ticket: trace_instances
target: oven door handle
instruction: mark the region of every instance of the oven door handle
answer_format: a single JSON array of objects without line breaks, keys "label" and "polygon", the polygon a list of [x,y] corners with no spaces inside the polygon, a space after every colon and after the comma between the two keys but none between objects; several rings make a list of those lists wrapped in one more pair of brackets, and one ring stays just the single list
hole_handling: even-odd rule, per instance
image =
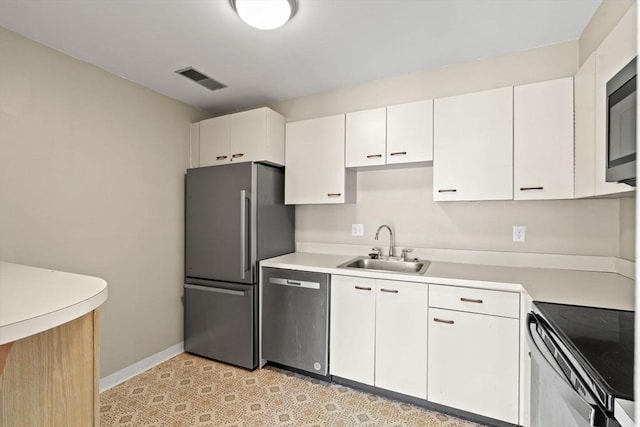
[{"label": "oven door handle", "polygon": [[534,315],[530,314],[528,316],[527,339],[532,359],[535,358],[538,363],[540,369],[549,379],[553,379],[557,389],[563,399],[571,410],[573,416],[583,424],[577,424],[582,426],[586,422],[591,426],[595,426],[597,404],[584,385],[580,380],[576,378],[584,393],[577,391],[565,374],[560,366],[535,329],[538,323]]}]

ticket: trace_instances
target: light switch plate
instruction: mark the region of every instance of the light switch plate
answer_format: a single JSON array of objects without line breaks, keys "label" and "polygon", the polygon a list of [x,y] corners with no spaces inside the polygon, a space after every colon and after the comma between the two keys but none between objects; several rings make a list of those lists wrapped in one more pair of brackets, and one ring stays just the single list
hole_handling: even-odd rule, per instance
[{"label": "light switch plate", "polygon": [[526,226],[513,226],[513,242],[525,242]]},{"label": "light switch plate", "polygon": [[352,236],[363,236],[364,234],[364,228],[363,224],[352,224],[352,232],[351,230]]}]

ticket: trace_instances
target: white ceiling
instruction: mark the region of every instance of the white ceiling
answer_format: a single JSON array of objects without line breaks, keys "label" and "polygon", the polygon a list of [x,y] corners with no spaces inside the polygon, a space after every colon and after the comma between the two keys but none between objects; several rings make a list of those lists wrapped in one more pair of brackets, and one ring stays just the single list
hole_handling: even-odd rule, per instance
[{"label": "white ceiling", "polygon": [[[237,17],[226,0],[0,0],[0,25],[46,45],[186,103],[217,113],[235,111],[378,79],[405,74],[578,38],[602,0],[298,0],[299,10],[289,23],[277,30],[263,31],[249,27]],[[212,92],[173,72],[191,66],[225,84],[227,88]]]}]

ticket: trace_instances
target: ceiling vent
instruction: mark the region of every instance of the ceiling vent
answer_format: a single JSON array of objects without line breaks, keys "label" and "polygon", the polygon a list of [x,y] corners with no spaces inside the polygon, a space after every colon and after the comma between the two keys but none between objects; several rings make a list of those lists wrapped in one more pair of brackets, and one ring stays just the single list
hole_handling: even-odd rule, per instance
[{"label": "ceiling vent", "polygon": [[207,88],[212,91],[222,89],[228,86],[202,73],[191,67],[188,67],[183,69],[175,71],[177,73]]}]

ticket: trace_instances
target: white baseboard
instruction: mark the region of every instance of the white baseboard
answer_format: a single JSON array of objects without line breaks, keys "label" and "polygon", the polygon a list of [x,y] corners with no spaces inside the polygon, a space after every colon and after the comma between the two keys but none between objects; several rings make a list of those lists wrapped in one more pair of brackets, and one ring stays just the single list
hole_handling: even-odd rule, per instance
[{"label": "white baseboard", "polygon": [[184,342],[179,343],[137,362],[103,378],[100,379],[99,388],[101,393],[147,370],[163,362],[184,352]]}]

